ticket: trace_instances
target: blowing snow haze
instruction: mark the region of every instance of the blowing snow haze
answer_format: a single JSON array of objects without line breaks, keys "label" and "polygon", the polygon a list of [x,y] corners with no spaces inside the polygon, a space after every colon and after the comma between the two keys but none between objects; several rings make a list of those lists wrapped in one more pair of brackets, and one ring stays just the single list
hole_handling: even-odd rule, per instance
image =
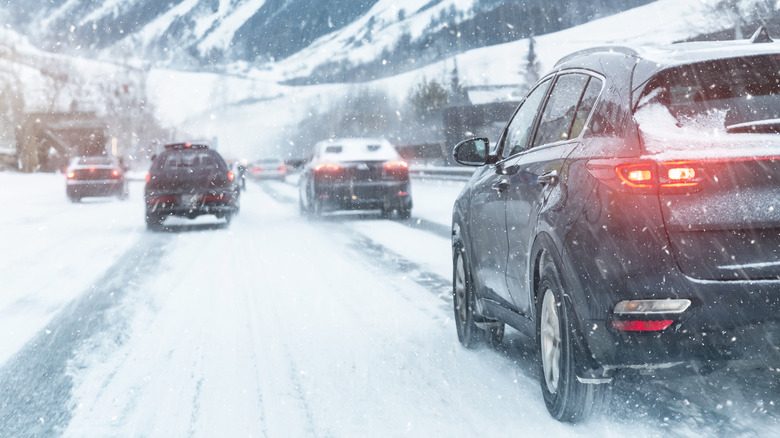
[{"label": "blowing snow haze", "polygon": [[0,437],[429,437],[522,436],[555,438],[780,436],[780,70],[780,2],[766,0],[0,0],[0,348]]}]

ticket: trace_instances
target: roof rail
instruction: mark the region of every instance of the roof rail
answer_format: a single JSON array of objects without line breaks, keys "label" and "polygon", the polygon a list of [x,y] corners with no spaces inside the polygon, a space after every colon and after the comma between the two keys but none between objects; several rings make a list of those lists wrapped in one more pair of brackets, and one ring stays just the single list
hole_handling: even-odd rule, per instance
[{"label": "roof rail", "polygon": [[604,52],[619,53],[633,57],[638,57],[639,55],[637,51],[629,47],[623,46],[601,46],[597,47],[589,48],[574,52],[565,56],[556,62],[555,67],[556,67],[574,58],[584,55],[595,53]]},{"label": "roof rail", "polygon": [[771,43],[775,41],[769,36],[767,29],[763,26],[759,26],[759,27],[755,32],[750,39],[750,42],[754,44],[759,43]]},{"label": "roof rail", "polygon": [[183,142],[181,143],[174,143],[165,145],[165,149],[181,150],[188,149],[208,149],[208,145],[204,144],[196,144],[188,142]]}]

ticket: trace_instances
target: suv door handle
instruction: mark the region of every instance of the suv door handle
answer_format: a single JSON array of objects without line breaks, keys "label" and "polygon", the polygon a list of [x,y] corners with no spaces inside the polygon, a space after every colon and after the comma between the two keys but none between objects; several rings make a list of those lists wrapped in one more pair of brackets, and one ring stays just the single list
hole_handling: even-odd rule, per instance
[{"label": "suv door handle", "polygon": [[558,183],[558,170],[552,170],[540,175],[537,179],[537,183],[544,185],[554,185]]},{"label": "suv door handle", "polygon": [[503,192],[508,189],[509,189],[510,185],[508,181],[505,179],[500,179],[492,185],[492,188],[498,192],[499,193]]}]

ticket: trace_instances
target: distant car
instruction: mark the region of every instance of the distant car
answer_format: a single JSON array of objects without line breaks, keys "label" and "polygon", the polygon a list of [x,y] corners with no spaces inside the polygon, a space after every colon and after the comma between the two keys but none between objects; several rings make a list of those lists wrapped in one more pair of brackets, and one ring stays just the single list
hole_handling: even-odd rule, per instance
[{"label": "distant car", "polygon": [[313,156],[304,166],[299,184],[299,198],[300,210],[303,215],[316,215],[337,210],[377,209],[387,216],[395,212],[399,218],[410,218],[412,203],[408,166],[401,158],[393,145],[385,139],[357,138],[344,138],[319,142],[315,145]]},{"label": "distant car", "polygon": [[147,227],[152,230],[160,229],[166,216],[178,216],[193,219],[198,216],[210,214],[223,219],[229,224],[233,216],[239,211],[240,201],[240,190],[235,181],[235,176],[219,153],[204,144],[183,143],[167,144],[164,151],[154,158],[146,179],[145,193],[146,219]]},{"label": "distant car", "polygon": [[284,161],[280,158],[264,158],[255,161],[249,165],[247,175],[253,179],[271,179],[284,180],[288,174],[288,169]]},{"label": "distant car", "polygon": [[72,202],[77,202],[86,197],[104,197],[115,196],[120,199],[125,199],[128,194],[128,189],[124,170],[116,158],[106,155],[99,156],[84,156],[71,159],[66,170],[66,192],[68,199]]},{"label": "distant car", "polygon": [[607,394],[612,380],[621,376],[705,373],[724,366],[777,368],[780,360],[780,46],[759,30],[751,40],[711,43],[685,43],[653,48],[598,47],[568,55],[531,88],[494,146],[483,137],[464,141],[454,148],[457,162],[478,167],[454,205],[452,225],[453,287],[454,317],[459,341],[466,347],[500,342],[507,323],[535,340],[539,358],[542,394],[549,413],[560,422],[584,420]]}]

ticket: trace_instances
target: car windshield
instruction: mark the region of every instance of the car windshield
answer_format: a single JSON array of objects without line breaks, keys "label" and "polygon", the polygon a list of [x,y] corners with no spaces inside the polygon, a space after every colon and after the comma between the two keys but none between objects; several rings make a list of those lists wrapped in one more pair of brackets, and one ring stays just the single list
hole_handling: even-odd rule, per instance
[{"label": "car windshield", "polygon": [[[0,437],[482,437],[780,437],[780,197],[775,183],[780,177],[780,2],[772,0],[0,0]],[[682,361],[683,338],[723,360]],[[679,161],[730,156],[743,151],[736,161],[672,166]],[[723,321],[690,329],[684,323],[714,313]],[[607,349],[617,344],[633,351],[659,353],[638,359]],[[763,310],[773,317],[735,316],[740,305]],[[462,146],[459,165],[453,151],[457,144],[479,144],[484,153],[472,154]],[[745,370],[732,363],[758,353],[765,355]],[[728,283],[717,293],[683,288]],[[554,263],[589,262],[588,267],[564,269]],[[641,54],[656,51],[669,55],[657,62]],[[651,236],[666,243],[657,249],[644,244]],[[730,305],[727,309],[706,306],[708,298]],[[737,284],[753,294],[744,299],[733,291]],[[597,295],[610,302],[601,308],[588,300]],[[733,331],[739,323],[761,332]],[[573,411],[571,399],[589,403]]]}]

